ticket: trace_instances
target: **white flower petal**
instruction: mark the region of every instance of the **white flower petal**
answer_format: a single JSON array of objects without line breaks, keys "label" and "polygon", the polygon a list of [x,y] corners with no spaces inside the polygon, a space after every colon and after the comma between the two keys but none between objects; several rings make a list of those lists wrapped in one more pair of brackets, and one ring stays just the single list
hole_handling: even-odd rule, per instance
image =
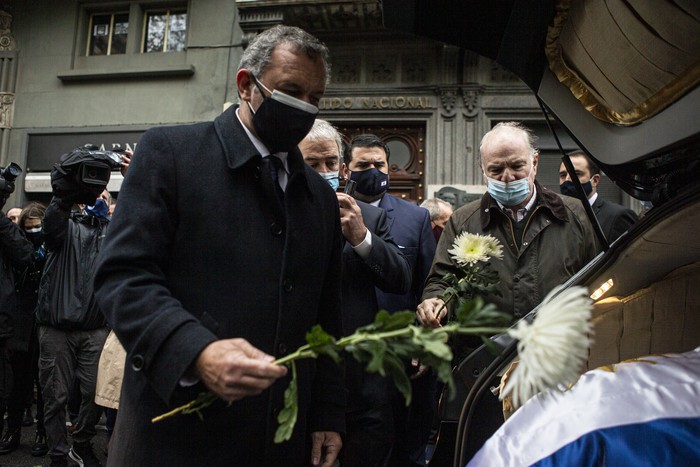
[{"label": "white flower petal", "polygon": [[455,238],[452,249],[448,250],[451,257],[459,266],[473,265],[480,261],[487,262],[491,257],[502,258],[502,247],[499,241],[493,237],[488,235],[473,234],[468,232],[464,232]]},{"label": "white flower petal", "polygon": [[512,393],[514,406],[518,407],[523,403],[542,390],[570,384],[578,380],[583,364],[588,356],[591,328],[590,320],[592,305],[586,287],[572,287],[556,295],[560,287],[551,291],[544,300],[532,324],[522,321],[507,333],[518,340],[517,346],[520,362],[508,380],[501,395],[501,399]]}]

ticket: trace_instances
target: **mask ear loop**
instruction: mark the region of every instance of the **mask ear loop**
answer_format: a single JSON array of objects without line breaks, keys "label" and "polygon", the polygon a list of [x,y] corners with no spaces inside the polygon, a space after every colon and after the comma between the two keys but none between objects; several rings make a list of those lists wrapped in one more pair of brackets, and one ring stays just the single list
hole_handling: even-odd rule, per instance
[{"label": "mask ear loop", "polygon": [[267,91],[267,93],[271,95],[273,93],[257,79],[253,73],[249,71],[250,72],[248,72],[253,81],[255,85],[263,96],[265,99],[265,92],[263,91]]},{"label": "mask ear loop", "polygon": [[[267,91],[270,95],[272,94],[255,76],[251,71],[247,71],[252,79],[254,84],[259,91],[263,97],[263,99],[267,99],[267,96],[266,96],[264,91]],[[252,114],[255,115],[256,112],[254,111],[250,102],[251,101],[246,101],[247,104]]]}]

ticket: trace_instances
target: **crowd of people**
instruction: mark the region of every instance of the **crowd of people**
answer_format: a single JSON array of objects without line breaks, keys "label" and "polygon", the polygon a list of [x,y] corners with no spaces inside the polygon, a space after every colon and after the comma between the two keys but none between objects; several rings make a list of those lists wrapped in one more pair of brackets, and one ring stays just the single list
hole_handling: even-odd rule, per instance
[{"label": "crowd of people", "polygon": [[[531,130],[516,122],[500,123],[483,136],[479,149],[487,192],[481,199],[454,210],[450,204],[434,198],[419,206],[388,194],[390,149],[379,137],[369,134],[355,135],[346,144],[335,126],[316,117],[329,78],[328,49],[318,39],[295,27],[277,26],[259,34],[245,49],[235,77],[240,102],[209,123],[151,129],[144,134],[133,158],[124,154],[121,164],[125,176],[115,213],[105,185],[80,183],[62,158],[52,173],[53,197],[47,208],[37,202],[0,216],[0,307],[0,389],[8,423],[0,442],[0,455],[13,451],[19,444],[23,415],[36,394],[36,440],[31,454],[50,457],[52,465],[101,465],[90,444],[104,406],[111,407],[108,465],[301,465],[398,466],[424,465],[433,429],[438,394],[435,375],[415,361],[404,362],[412,376],[413,401],[409,407],[389,378],[368,372],[348,358],[341,365],[326,357],[296,363],[299,417],[288,442],[272,442],[281,406],[290,371],[273,361],[304,344],[306,333],[316,324],[338,337],[372,322],[377,311],[414,310],[421,326],[438,327],[451,317],[440,295],[448,285],[442,279],[456,268],[448,253],[456,236],[466,232],[494,235],[504,246],[503,261],[494,264],[500,277],[499,293],[485,298],[516,319],[525,315],[554,287],[564,282],[595,256],[601,247],[579,200],[549,191],[536,180],[539,156]],[[221,399],[201,415],[176,416],[154,425],[151,419],[195,398],[205,390]],[[600,173],[582,152],[571,157],[592,207],[606,205],[595,192]],[[621,234],[635,219],[633,212],[609,207],[599,220],[608,238]],[[569,174],[561,172],[561,191],[571,195]],[[71,433],[66,429],[66,405],[79,406],[71,415]],[[2,205],[15,187],[2,185]],[[471,351],[479,342],[467,341],[463,352]],[[95,394],[101,380],[108,393]]]}]

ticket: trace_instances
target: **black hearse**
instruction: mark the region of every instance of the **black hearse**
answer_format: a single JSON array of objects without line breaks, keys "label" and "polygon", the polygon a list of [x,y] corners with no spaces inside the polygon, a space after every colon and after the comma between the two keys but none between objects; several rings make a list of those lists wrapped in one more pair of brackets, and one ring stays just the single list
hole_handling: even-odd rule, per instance
[{"label": "black hearse", "polygon": [[[383,0],[384,26],[455,45],[490,58],[518,75],[534,92],[547,119],[558,123],[623,191],[654,206],[629,231],[610,245],[598,230],[605,250],[566,284],[587,286],[594,299],[593,323],[596,334],[585,370],[651,354],[690,351],[700,345],[700,58],[700,3],[696,1],[634,0]],[[483,348],[470,356],[456,369],[460,395],[452,402],[442,401],[440,408],[441,424],[438,444],[431,464],[464,466],[504,420],[496,391],[505,368],[516,356],[515,343],[499,336],[507,351],[496,358]],[[524,319],[533,319],[536,309]]]}]

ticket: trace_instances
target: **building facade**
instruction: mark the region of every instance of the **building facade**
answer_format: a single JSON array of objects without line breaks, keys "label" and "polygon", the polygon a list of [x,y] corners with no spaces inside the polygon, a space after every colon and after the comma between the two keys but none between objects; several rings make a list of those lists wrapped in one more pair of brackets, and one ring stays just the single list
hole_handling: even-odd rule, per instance
[{"label": "building facade", "polygon": [[[302,27],[323,40],[331,49],[332,79],[322,103],[320,116],[334,123],[348,137],[361,132],[375,132],[391,146],[390,179],[392,193],[418,203],[437,194],[459,205],[486,191],[480,169],[478,146],[481,136],[499,121],[522,120],[538,133],[541,153],[539,179],[546,185],[557,189],[560,157],[537,102],[529,89],[511,73],[487,59],[452,46],[384,29],[380,0],[295,0],[85,1],[0,1],[0,167],[13,160],[26,169],[13,201],[17,206],[30,199],[48,200],[50,193],[49,171],[60,155],[89,142],[107,150],[117,145],[134,150],[142,133],[149,127],[211,120],[237,99],[234,74],[242,51],[253,36],[263,29],[281,23]],[[605,197],[620,203],[620,192],[605,179],[601,191]],[[573,141],[562,130],[558,133],[566,150],[575,149]],[[118,193],[121,178],[115,174],[109,188]]]}]

